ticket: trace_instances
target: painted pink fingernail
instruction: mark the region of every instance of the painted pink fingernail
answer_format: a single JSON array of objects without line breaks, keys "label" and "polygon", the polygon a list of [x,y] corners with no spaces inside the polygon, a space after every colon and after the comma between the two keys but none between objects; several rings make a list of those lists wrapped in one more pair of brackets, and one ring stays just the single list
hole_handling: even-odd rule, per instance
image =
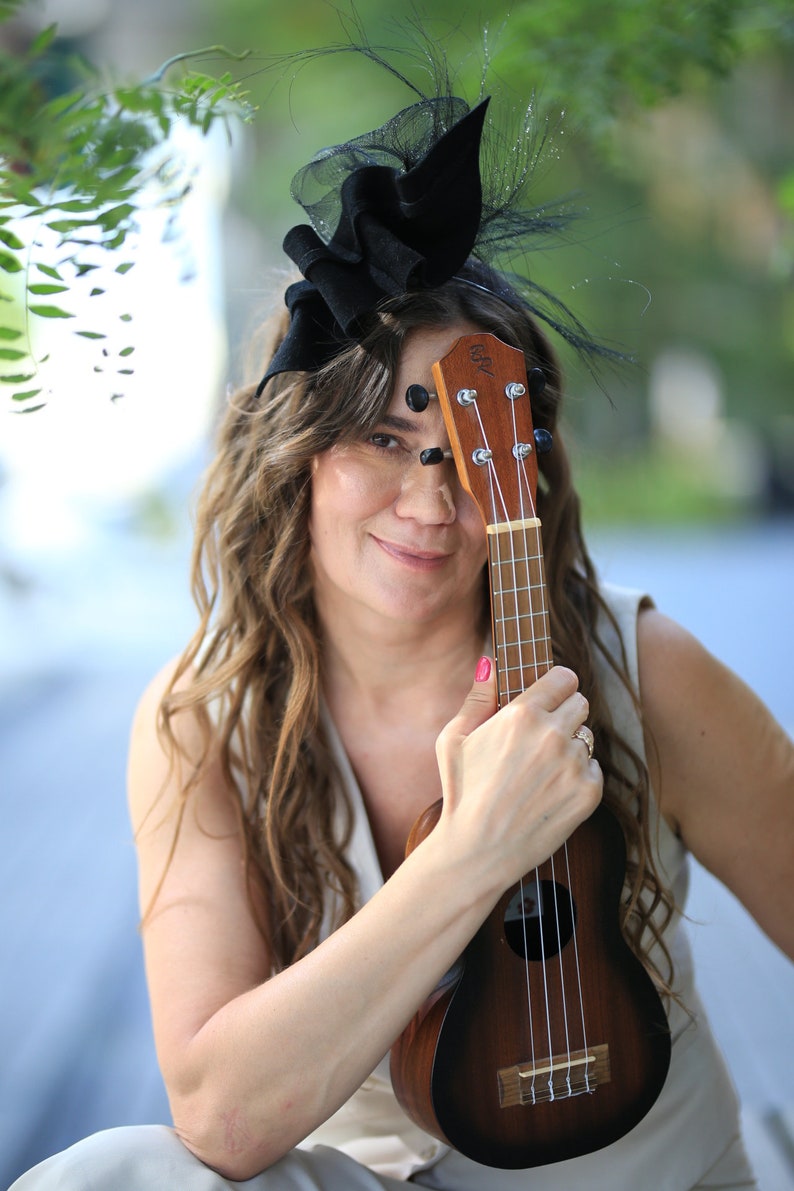
[{"label": "painted pink fingernail", "polygon": [[491,672],[491,660],[488,656],[483,656],[479,659],[475,673],[475,681],[481,682],[489,679]]}]

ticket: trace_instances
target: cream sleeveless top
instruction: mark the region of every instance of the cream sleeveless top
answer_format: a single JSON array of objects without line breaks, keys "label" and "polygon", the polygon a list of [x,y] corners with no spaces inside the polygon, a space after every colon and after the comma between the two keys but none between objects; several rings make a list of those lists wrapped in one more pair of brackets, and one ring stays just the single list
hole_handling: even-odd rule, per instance
[{"label": "cream sleeveless top", "polygon": [[[655,1191],[682,1191],[695,1186],[738,1133],[738,1103],[725,1064],[717,1048],[695,990],[689,944],[678,913],[664,934],[675,965],[675,987],[686,1010],[674,1001],[667,1007],[673,1041],[671,1065],[663,1090],[649,1113],[630,1133],[616,1143],[581,1158],[524,1171],[488,1169],[475,1164],[414,1125],[401,1108],[391,1087],[387,1054],[350,1100],[301,1144],[305,1149],[324,1144],[341,1150],[379,1174],[404,1180],[420,1169],[436,1165],[439,1187],[488,1187],[489,1191],[529,1187],[533,1191],[568,1191],[579,1186],[631,1191],[652,1185]],[[326,716],[326,724],[335,758],[354,811],[354,827],[347,856],[357,875],[362,903],[374,895],[383,880],[360,789],[333,723]],[[688,877],[685,848],[659,814],[654,801],[651,808],[651,837],[660,871],[673,891],[677,908],[684,907]],[[601,590],[620,627],[633,686],[638,691],[636,620],[641,607],[651,602],[637,592],[606,586]],[[617,728],[640,757],[645,755],[642,728],[630,697],[605,662],[600,674]],[[621,655],[612,627],[601,625],[602,637],[615,657]]]}]

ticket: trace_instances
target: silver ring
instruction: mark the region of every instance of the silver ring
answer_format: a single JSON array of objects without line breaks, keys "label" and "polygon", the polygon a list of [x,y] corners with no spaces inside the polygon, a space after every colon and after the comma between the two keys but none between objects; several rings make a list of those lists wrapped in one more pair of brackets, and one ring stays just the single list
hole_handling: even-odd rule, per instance
[{"label": "silver ring", "polygon": [[586,745],[588,752],[588,759],[592,759],[594,754],[594,747],[595,741],[593,733],[589,727],[583,725],[572,733],[572,738],[581,740]]}]

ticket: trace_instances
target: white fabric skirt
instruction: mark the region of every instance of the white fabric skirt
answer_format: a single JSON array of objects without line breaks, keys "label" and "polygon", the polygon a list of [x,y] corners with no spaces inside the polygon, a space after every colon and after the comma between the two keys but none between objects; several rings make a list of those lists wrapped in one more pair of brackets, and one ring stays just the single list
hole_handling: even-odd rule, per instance
[{"label": "white fabric skirt", "polygon": [[[41,1163],[18,1179],[9,1191],[238,1191],[398,1191],[406,1182],[376,1174],[347,1155],[328,1147],[293,1151],[260,1175],[243,1182],[228,1180],[202,1163],[181,1143],[172,1129],[163,1125],[122,1127],[98,1133]],[[449,1154],[432,1168],[414,1173],[409,1183],[441,1191],[490,1191],[494,1172]],[[759,1191],[740,1141],[737,1137],[695,1188],[681,1187],[679,1191]],[[643,1187],[619,1187],[611,1183],[608,1191],[643,1191],[665,1179],[661,1171],[647,1170]],[[512,1173],[513,1185],[533,1189],[532,1170]],[[587,1180],[586,1191],[607,1191],[604,1187]]]}]

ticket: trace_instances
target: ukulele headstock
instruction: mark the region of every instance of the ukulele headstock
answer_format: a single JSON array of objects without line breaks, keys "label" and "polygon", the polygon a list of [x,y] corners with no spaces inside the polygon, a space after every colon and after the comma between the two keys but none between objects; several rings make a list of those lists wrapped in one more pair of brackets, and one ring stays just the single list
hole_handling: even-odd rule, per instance
[{"label": "ukulele headstock", "polygon": [[432,366],[438,397],[461,484],[475,500],[486,526],[534,518],[538,472],[536,443],[523,353],[488,332],[462,336],[444,357]]}]

